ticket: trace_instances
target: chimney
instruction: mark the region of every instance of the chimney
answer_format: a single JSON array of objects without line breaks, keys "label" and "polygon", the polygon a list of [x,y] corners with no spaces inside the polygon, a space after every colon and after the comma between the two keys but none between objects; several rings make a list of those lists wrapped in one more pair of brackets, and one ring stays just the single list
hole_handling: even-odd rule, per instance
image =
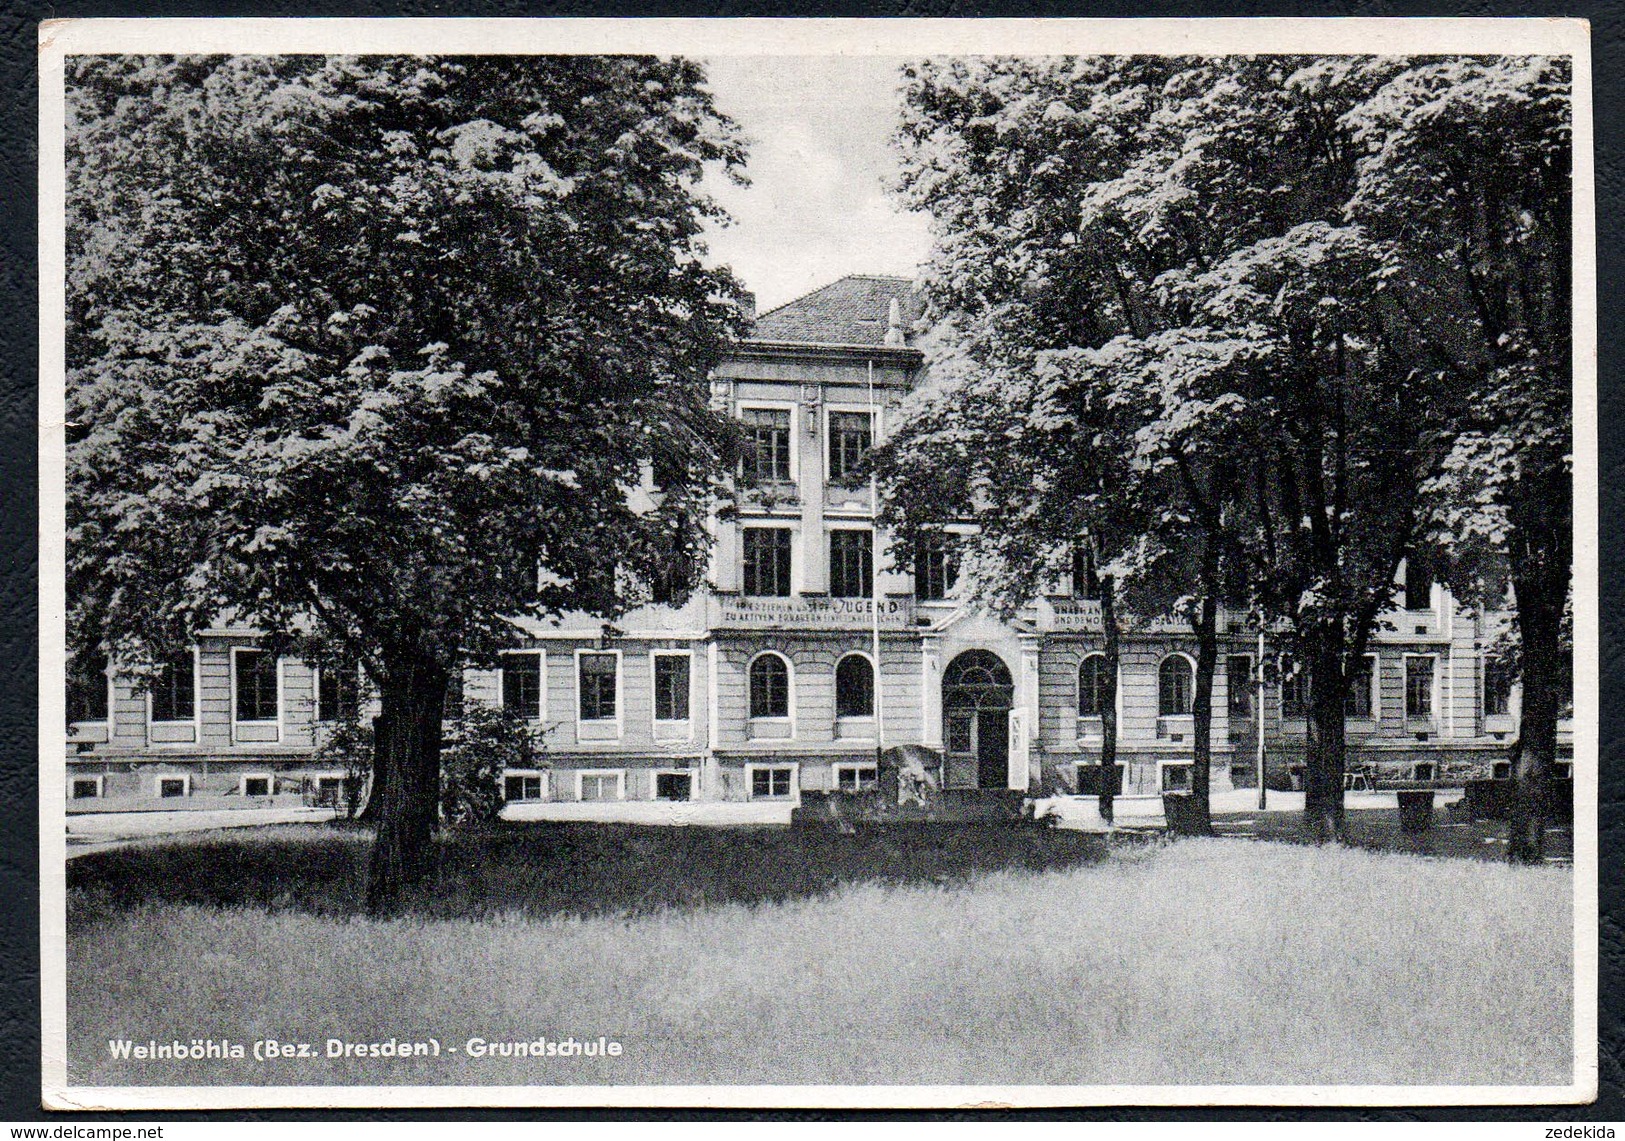
[{"label": "chimney", "polygon": [[748,322],[754,322],[757,313],[755,293],[747,291],[741,291],[740,299],[738,305],[742,317]]},{"label": "chimney", "polygon": [[884,339],[884,345],[891,347],[902,347],[905,343],[905,335],[902,325],[900,300],[894,296],[889,302],[888,319],[888,326]]}]

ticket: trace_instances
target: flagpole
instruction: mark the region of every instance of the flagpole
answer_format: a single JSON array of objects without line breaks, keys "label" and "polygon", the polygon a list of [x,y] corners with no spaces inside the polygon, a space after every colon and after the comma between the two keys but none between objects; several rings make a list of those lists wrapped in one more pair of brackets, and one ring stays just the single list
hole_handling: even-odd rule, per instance
[{"label": "flagpole", "polygon": [[1254,698],[1257,741],[1256,775],[1258,791],[1258,810],[1265,810],[1267,806],[1267,797],[1265,781],[1265,690],[1264,677],[1265,638],[1264,613],[1261,607],[1258,612],[1259,625],[1256,674],[1257,684]]},{"label": "flagpole", "polygon": [[[873,681],[873,704],[877,758],[884,750],[884,726],[882,712],[880,617],[881,596],[879,566],[878,478],[871,461],[870,489],[871,493],[871,578]],[[871,429],[871,451],[878,441],[879,417],[874,396],[874,366],[871,358],[867,363],[867,390]]]}]

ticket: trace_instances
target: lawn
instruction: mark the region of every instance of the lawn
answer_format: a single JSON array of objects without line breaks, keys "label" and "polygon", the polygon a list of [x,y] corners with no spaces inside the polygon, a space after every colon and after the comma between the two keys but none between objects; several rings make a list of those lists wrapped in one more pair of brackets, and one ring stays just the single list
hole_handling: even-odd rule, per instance
[{"label": "lawn", "polygon": [[[69,962],[70,1074],[73,1084],[624,1084],[767,1083],[1042,1084],[1567,1084],[1572,1052],[1571,871],[1234,840],[1119,845],[1034,831],[915,828],[863,834],[528,825],[452,842],[446,875],[411,917],[381,922],[355,917],[348,901],[364,847],[355,838],[307,827],[278,838],[233,836],[85,856],[71,865]],[[110,1039],[310,1042],[323,1055],[328,1037],[354,1042],[437,1039],[440,1058],[113,1060]],[[618,1057],[470,1057],[466,1040],[533,1041],[542,1038],[619,1042]]]}]

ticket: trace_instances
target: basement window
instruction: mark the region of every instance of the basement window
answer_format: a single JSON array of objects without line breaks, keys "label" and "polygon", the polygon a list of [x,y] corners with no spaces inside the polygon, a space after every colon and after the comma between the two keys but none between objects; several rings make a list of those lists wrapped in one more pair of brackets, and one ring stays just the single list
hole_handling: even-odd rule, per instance
[{"label": "basement window", "polygon": [[839,791],[856,793],[875,789],[878,784],[878,768],[874,765],[850,764],[835,765],[836,786]]},{"label": "basement window", "polygon": [[523,773],[511,772],[504,775],[504,800],[512,803],[541,801],[544,797],[544,779],[541,773]]},{"label": "basement window", "polygon": [[681,771],[658,772],[655,776],[655,798],[664,801],[688,801],[692,799],[692,776],[687,770]]},{"label": "basement window", "polygon": [[793,769],[789,767],[754,767],[750,773],[752,799],[787,799],[792,795],[793,781]]},{"label": "basement window", "polygon": [[1161,771],[1161,779],[1162,791],[1179,793],[1190,792],[1192,788],[1192,764],[1164,764]]}]

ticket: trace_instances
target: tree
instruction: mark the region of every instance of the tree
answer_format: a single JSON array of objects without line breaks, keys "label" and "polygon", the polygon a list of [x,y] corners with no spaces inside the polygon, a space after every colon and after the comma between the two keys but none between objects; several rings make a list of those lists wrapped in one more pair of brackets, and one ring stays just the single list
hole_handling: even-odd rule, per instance
[{"label": "tree", "polygon": [[1113,561],[1129,533],[1119,512],[1122,501],[1103,492],[1116,478],[1127,478],[1123,448],[1078,446],[1078,422],[1050,407],[1046,373],[990,368],[965,355],[934,361],[932,379],[907,400],[899,423],[874,456],[882,493],[881,520],[897,538],[893,556],[909,568],[923,538],[938,535],[945,523],[973,523],[973,532],[955,536],[962,594],[1007,618],[1045,589],[1080,549],[1085,555],[1086,593],[1100,601],[1105,656],[1099,794],[1101,817],[1111,820],[1117,743],[1116,684],[1119,658],[1118,565]]},{"label": "tree", "polygon": [[1410,312],[1449,312],[1452,320],[1428,322],[1437,369],[1471,391],[1456,429],[1456,448],[1434,485],[1439,536],[1456,551],[1454,588],[1471,597],[1489,562],[1506,560],[1513,594],[1523,690],[1509,856],[1524,863],[1541,861],[1559,711],[1572,687],[1572,663],[1563,632],[1572,579],[1573,491],[1572,487],[1571,68],[1565,58],[1499,57],[1420,61],[1359,109],[1352,121],[1368,150],[1349,215],[1393,242],[1393,286]]},{"label": "tree", "polygon": [[[737,171],[743,152],[692,62],[635,57],[368,58],[248,57],[88,57],[70,63],[68,82],[69,597],[71,642],[135,662],[159,657],[221,619],[258,627],[276,644],[313,636],[364,667],[380,693],[381,806],[368,879],[369,906],[384,911],[428,869],[437,810],[442,707],[451,672],[512,642],[511,617],[581,611],[611,616],[648,599],[657,572],[681,595],[693,585],[728,432],[706,405],[706,374],[737,327],[737,283],[700,263],[699,227],[719,212],[696,188],[707,163]],[[635,495],[650,468],[664,472],[659,495]]]},{"label": "tree", "polygon": [[[997,379],[983,382],[994,398],[1022,408],[1022,374],[1050,363],[1072,373],[1073,388],[1125,392],[1114,430],[1074,436],[1104,454],[1134,444],[1141,482],[1078,480],[1103,468],[1058,451],[1015,457],[1033,441],[1001,420],[963,420],[960,446],[992,450],[999,470],[1022,474],[1018,486],[1098,495],[1122,511],[1139,502],[1143,528],[1170,557],[1193,564],[1197,593],[1219,605],[1243,590],[1261,612],[1286,623],[1285,641],[1309,672],[1306,826],[1333,837],[1341,830],[1345,692],[1392,594],[1399,561],[1428,542],[1436,508],[1426,493],[1448,467],[1470,390],[1439,364],[1441,346],[1459,337],[1456,318],[1406,306],[1423,285],[1420,253],[1364,226],[1350,209],[1372,164],[1385,161],[1360,117],[1408,81],[1412,61],[1394,58],[1211,58],[1195,59],[980,60],[920,63],[905,73],[903,197],[933,214],[936,242],[926,284],[947,338]],[[1007,514],[1018,526],[1047,527],[1029,493]],[[1002,539],[989,549],[1023,551]]]}]

